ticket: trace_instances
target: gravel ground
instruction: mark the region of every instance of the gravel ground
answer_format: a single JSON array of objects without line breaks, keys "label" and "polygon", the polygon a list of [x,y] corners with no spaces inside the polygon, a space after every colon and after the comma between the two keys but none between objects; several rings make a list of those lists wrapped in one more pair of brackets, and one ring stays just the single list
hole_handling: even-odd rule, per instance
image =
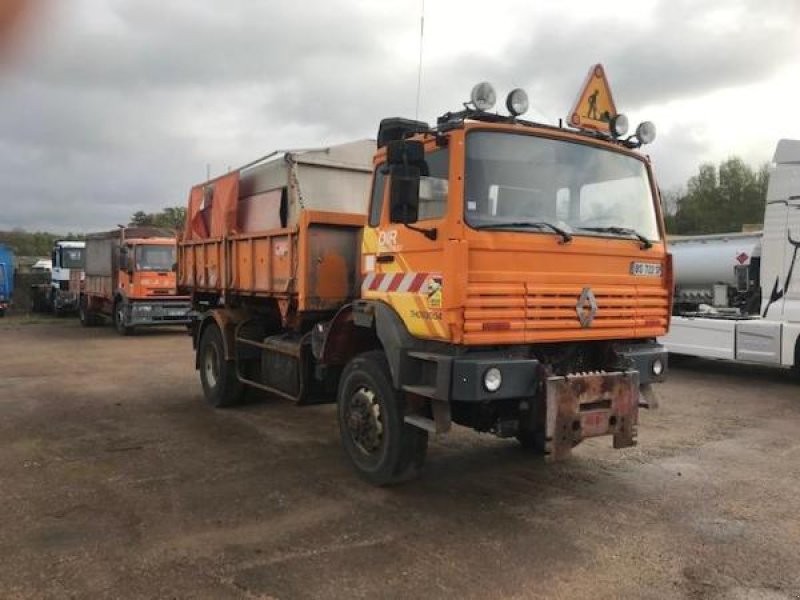
[{"label": "gravel ground", "polygon": [[0,598],[567,598],[689,598],[756,599],[800,598],[800,386],[788,373],[702,361],[684,361],[671,370],[669,382],[660,387],[661,409],[642,413],[638,447],[614,452],[608,439],[585,442],[568,462],[549,466],[523,453],[513,442],[461,430],[432,441],[423,478],[399,488],[375,489],[359,481],[342,458],[333,405],[302,408],[255,393],[248,406],[219,412],[204,406],[189,339],[182,330],[152,330],[122,339],[108,327],[82,329],[71,319],[29,322],[11,317],[0,325]]}]

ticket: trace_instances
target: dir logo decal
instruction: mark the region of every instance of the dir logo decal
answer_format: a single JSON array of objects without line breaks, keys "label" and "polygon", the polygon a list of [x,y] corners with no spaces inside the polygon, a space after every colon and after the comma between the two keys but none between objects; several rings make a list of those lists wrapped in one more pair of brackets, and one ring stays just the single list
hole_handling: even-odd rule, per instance
[{"label": "dir logo decal", "polygon": [[402,248],[397,239],[398,235],[398,231],[394,229],[389,230],[380,230],[378,236],[378,242],[379,252],[393,252],[400,251]]}]

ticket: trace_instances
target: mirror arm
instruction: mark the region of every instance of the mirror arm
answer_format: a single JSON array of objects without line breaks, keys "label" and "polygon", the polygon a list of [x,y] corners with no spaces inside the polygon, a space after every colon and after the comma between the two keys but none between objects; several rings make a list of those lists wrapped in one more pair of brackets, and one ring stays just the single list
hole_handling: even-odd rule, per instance
[{"label": "mirror arm", "polygon": [[413,231],[421,233],[428,239],[432,241],[437,240],[438,236],[438,232],[437,228],[426,228],[416,227],[409,224],[403,223],[404,226]]}]

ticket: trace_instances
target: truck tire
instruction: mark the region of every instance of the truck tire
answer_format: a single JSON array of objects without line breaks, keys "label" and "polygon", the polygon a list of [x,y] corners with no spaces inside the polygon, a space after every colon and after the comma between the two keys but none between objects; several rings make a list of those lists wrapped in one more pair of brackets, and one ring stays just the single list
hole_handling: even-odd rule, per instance
[{"label": "truck tire", "polygon": [[54,289],[50,296],[50,304],[52,312],[55,317],[63,317],[65,313],[62,309],[59,308],[57,301],[57,295]]},{"label": "truck tire", "polygon": [[538,456],[545,456],[545,433],[537,431],[521,431],[515,436],[522,448]]},{"label": "truck tire", "polygon": [[337,397],[340,437],[344,450],[358,474],[369,483],[380,486],[406,481],[415,477],[424,463],[428,440],[428,432],[404,422],[404,401],[402,393],[393,388],[391,374],[385,354],[381,351],[371,351],[357,356],[348,363],[341,376]]},{"label": "truck tire", "polygon": [[244,386],[237,378],[234,361],[225,360],[222,334],[217,324],[211,324],[203,331],[198,348],[199,366],[201,382],[206,400],[215,408],[225,408],[241,404],[244,394]]},{"label": "truck tire", "polygon": [[114,305],[113,310],[113,322],[115,329],[120,335],[125,336],[129,335],[133,332],[133,328],[125,325],[125,306],[126,304],[124,300],[117,300]]}]

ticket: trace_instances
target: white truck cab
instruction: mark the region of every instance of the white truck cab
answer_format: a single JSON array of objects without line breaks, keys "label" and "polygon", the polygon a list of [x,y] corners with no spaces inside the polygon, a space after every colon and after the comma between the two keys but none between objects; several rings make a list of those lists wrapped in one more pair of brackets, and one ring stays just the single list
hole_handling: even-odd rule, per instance
[{"label": "white truck cab", "polygon": [[[693,237],[675,240],[671,245],[675,266],[676,300],[669,334],[660,339],[670,353],[788,367],[800,366],[800,259],[800,140],[784,140],[779,141],[770,172],[763,231],[759,234],[737,234]],[[707,272],[706,281],[698,274]]]},{"label": "white truck cab", "polygon": [[80,281],[83,274],[85,262],[85,241],[59,240],[54,243],[52,254],[52,264],[49,303],[56,314],[60,314],[72,310],[77,310]]}]

